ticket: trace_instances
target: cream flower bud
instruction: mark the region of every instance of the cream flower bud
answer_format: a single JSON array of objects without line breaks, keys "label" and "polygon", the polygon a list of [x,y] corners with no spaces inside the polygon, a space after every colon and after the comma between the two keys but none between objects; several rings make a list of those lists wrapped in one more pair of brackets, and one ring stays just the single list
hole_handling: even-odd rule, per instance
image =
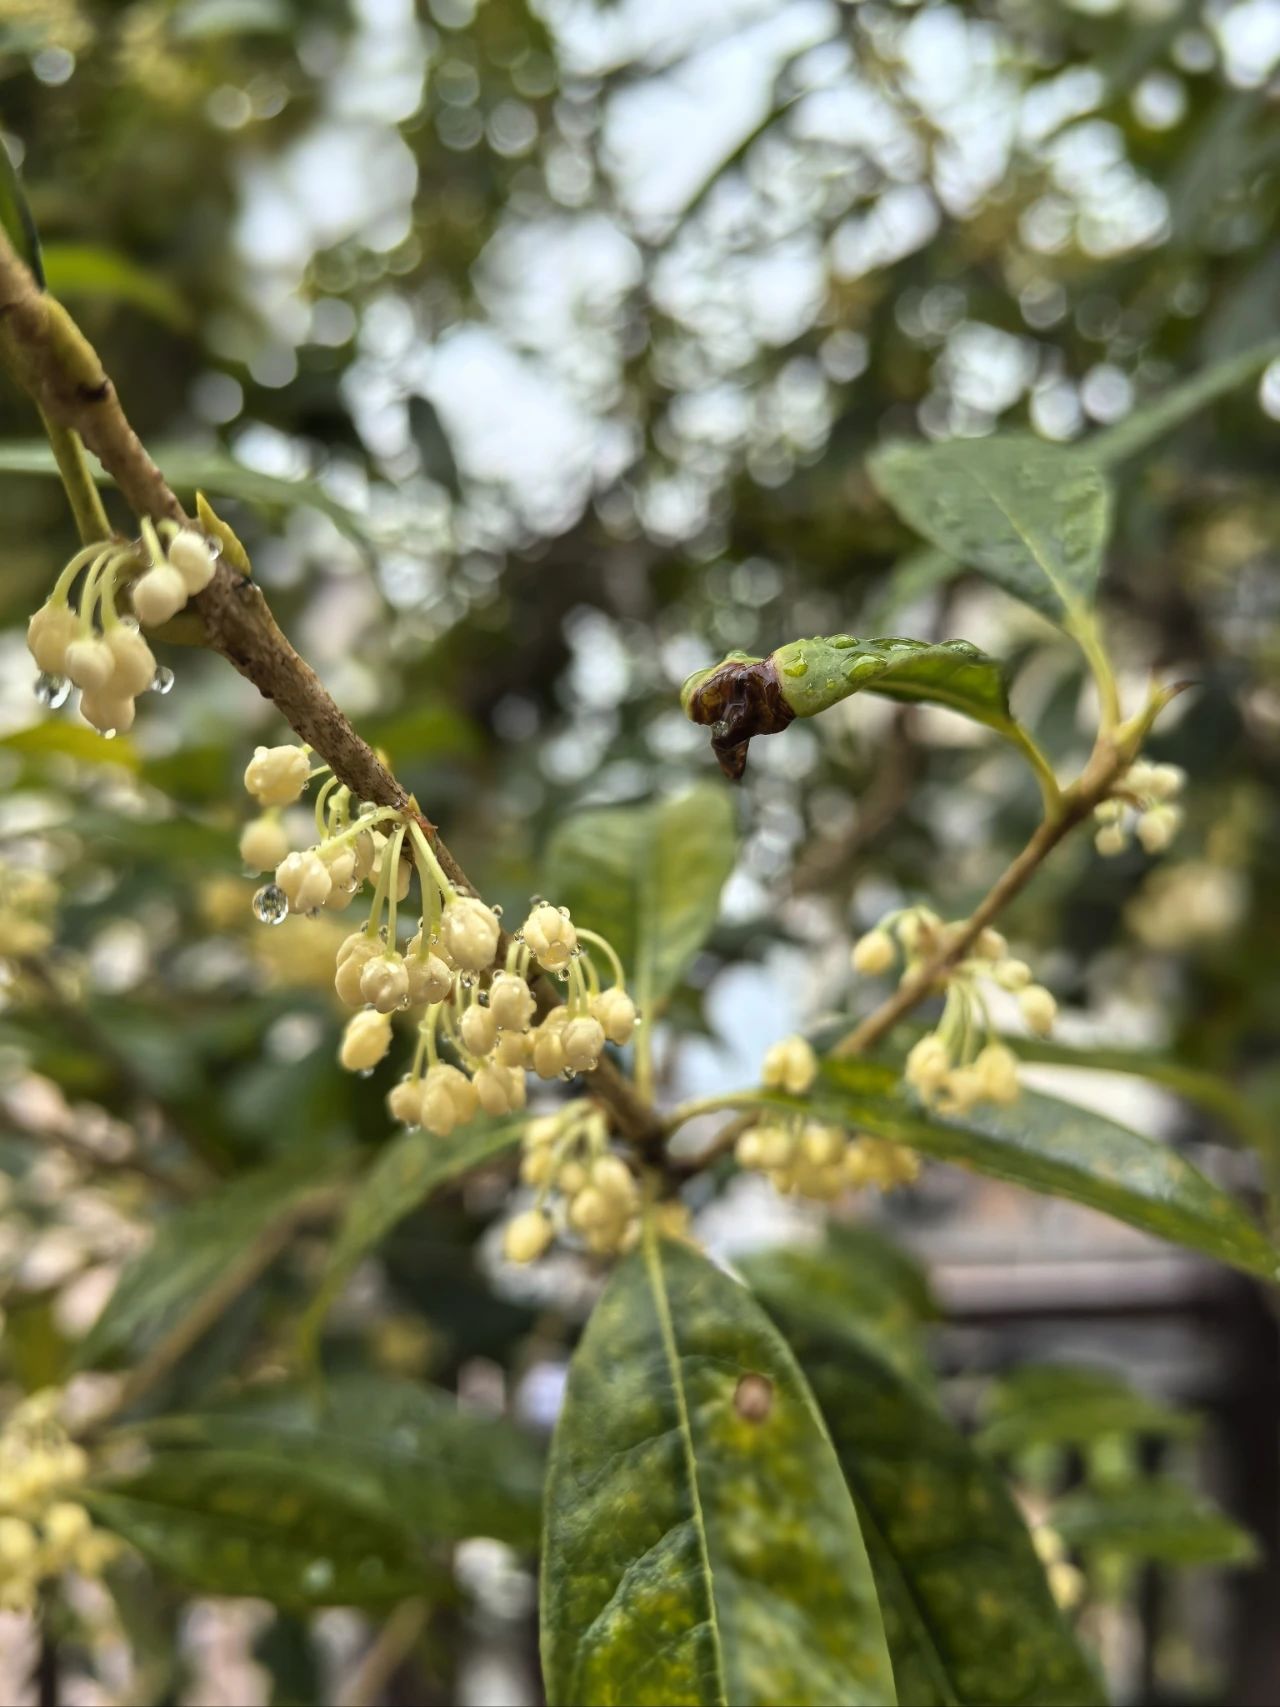
[{"label": "cream flower bud", "polygon": [[1136,834],[1145,852],[1149,855],[1157,855],[1169,847],[1181,825],[1182,815],[1178,807],[1167,804],[1156,804],[1143,813],[1137,821]]},{"label": "cream flower bud", "polygon": [[617,1155],[607,1153],[596,1158],[590,1165],[589,1174],[591,1185],[602,1193],[606,1199],[629,1211],[636,1199],[637,1192],[635,1179],[623,1160]]},{"label": "cream flower bud", "polygon": [[27,646],[39,669],[49,675],[60,676],[65,674],[65,658],[68,647],[79,636],[80,624],[77,615],[69,606],[49,601],[36,610],[29,620],[27,632]]},{"label": "cream flower bud", "polygon": [[255,871],[273,870],[289,853],[289,836],[277,818],[264,816],[246,823],[239,840],[239,854],[245,865]]},{"label": "cream flower bud", "polygon": [[982,1076],[974,1065],[965,1065],[954,1068],[949,1072],[940,1088],[939,1105],[946,1114],[958,1114],[967,1112],[984,1099],[985,1089]]},{"label": "cream flower bud", "polygon": [[176,534],[167,545],[166,554],[169,562],[181,577],[188,594],[193,596],[203,590],[213,578],[217,560],[205,539],[194,531],[184,529]]},{"label": "cream flower bud", "polygon": [[392,1118],[406,1125],[413,1126],[419,1123],[421,1113],[422,1093],[421,1081],[414,1079],[404,1079],[397,1083],[387,1095],[386,1106]]},{"label": "cream flower bud", "polygon": [[1051,1031],[1057,1012],[1057,1003],[1051,993],[1041,985],[1030,984],[1019,993],[1019,1005],[1026,1024],[1036,1035],[1047,1036]]},{"label": "cream flower bud", "polygon": [[[406,860],[402,853],[397,862],[396,868],[393,874],[397,901],[402,901],[407,897],[411,882],[413,868],[411,860]],[[389,849],[383,848],[371,875],[376,883],[381,880],[383,862],[390,857]]]},{"label": "cream flower bud", "polygon": [[348,844],[336,843],[320,844],[316,851],[328,868],[334,887],[347,888],[354,884],[356,859],[354,849]]},{"label": "cream flower bud", "polygon": [[288,744],[274,747],[258,746],[244,773],[244,783],[248,792],[266,806],[289,804],[298,799],[306,786],[310,771],[310,757],[300,748]]},{"label": "cream flower bud", "polygon": [[1007,1047],[998,1043],[991,1043],[981,1050],[973,1065],[980,1081],[983,1099],[1002,1106],[1007,1106],[1017,1101],[1020,1093],[1017,1058]]},{"label": "cream flower bud", "polygon": [[75,685],[92,694],[103,694],[116,671],[116,662],[111,647],[102,639],[91,635],[74,640],[67,648],[65,656],[65,673]]},{"label": "cream flower bud", "polygon": [[91,1527],[90,1515],[83,1506],[69,1501],[59,1501],[49,1507],[42,1517],[41,1524],[46,1545],[56,1553],[69,1553],[88,1533]]},{"label": "cream flower bud", "polygon": [[777,1042],[766,1052],[762,1068],[762,1082],[766,1087],[782,1089],[792,1095],[802,1095],[809,1090],[817,1074],[818,1062],[812,1047],[800,1036],[794,1035]]},{"label": "cream flower bud", "polygon": [[494,1057],[498,1064],[508,1069],[522,1069],[529,1064],[532,1045],[531,1033],[519,1031],[503,1031],[498,1034],[494,1051]]},{"label": "cream flower bud", "polygon": [[1032,976],[1031,969],[1025,961],[1009,958],[1000,962],[994,967],[991,975],[999,986],[1010,991],[1019,991],[1024,989],[1030,984]]},{"label": "cream flower bud", "polygon": [[354,944],[349,949],[345,942],[339,953],[334,982],[335,991],[346,1006],[359,1007],[366,1001],[361,987],[364,969],[375,956],[381,954],[383,946],[379,940],[368,937],[363,931],[346,940]]},{"label": "cream flower bud", "polygon": [[565,1070],[566,1062],[564,1047],[558,1030],[545,1030],[540,1026],[533,1039],[531,1062],[534,1070],[540,1078],[549,1080],[557,1077]]},{"label": "cream flower bud", "polygon": [[756,1129],[759,1142],[761,1165],[764,1169],[772,1171],[785,1167],[791,1159],[795,1146],[795,1140],[791,1131],[781,1126],[761,1126]]},{"label": "cream flower bud", "polygon": [[604,1046],[605,1036],[602,1026],[597,1020],[587,1017],[573,1018],[564,1029],[562,1040],[563,1051],[566,1065],[576,1071],[590,1071],[597,1065]]},{"label": "cream flower bud", "polygon": [[520,1168],[520,1178],[523,1183],[537,1187],[550,1184],[555,1168],[554,1156],[550,1148],[544,1146],[523,1152]]},{"label": "cream flower bud", "polygon": [[553,1228],[550,1218],[541,1210],[528,1210],[514,1217],[506,1226],[503,1236],[503,1255],[512,1263],[527,1264],[540,1258],[552,1242]]},{"label": "cream flower bud", "polygon": [[278,865],[275,872],[275,884],[284,892],[293,911],[306,914],[322,907],[331,890],[332,882],[328,868],[313,850],[291,852]]},{"label": "cream flower bud", "polygon": [[134,700],[128,696],[118,696],[111,694],[98,695],[85,692],[81,698],[80,711],[85,720],[104,734],[125,734],[132,728],[136,714]]},{"label": "cream flower bud", "polygon": [[568,1219],[571,1226],[577,1231],[585,1233],[601,1228],[616,1219],[616,1210],[608,1197],[593,1185],[587,1185],[573,1197],[568,1209]]},{"label": "cream flower bud", "polygon": [[444,1088],[438,1085],[424,1084],[420,1098],[420,1121],[422,1126],[433,1135],[441,1137],[448,1136],[459,1122],[453,1100]]},{"label": "cream flower bud", "polygon": [[536,1010],[536,1003],[533,994],[525,980],[512,973],[503,972],[495,975],[490,985],[489,996],[489,1010],[494,1017],[496,1024],[504,1030],[523,1032],[531,1026]]},{"label": "cream flower bud", "polygon": [[342,965],[347,958],[356,953],[361,953],[368,957],[368,952],[382,946],[373,940],[363,927],[350,933],[337,948],[335,959],[338,966]]},{"label": "cream flower bud", "polygon": [[1113,798],[1108,798],[1097,805],[1094,810],[1094,817],[1101,824],[1112,824],[1122,819],[1125,811],[1124,801]]},{"label": "cream flower bud", "polygon": [[441,939],[459,968],[481,971],[493,963],[501,930],[496,915],[478,898],[459,895],[448,902],[443,911],[441,923]]},{"label": "cream flower bud", "polygon": [[763,1165],[761,1140],[758,1128],[751,1128],[739,1137],[735,1146],[735,1159],[740,1167],[750,1170],[759,1170]]},{"label": "cream flower bud", "polygon": [[29,1523],[14,1517],[0,1517],[0,1566],[17,1574],[35,1558],[38,1547],[35,1531]]},{"label": "cream flower bud", "polygon": [[354,856],[354,875],[357,881],[363,883],[369,876],[372,870],[377,850],[372,832],[366,830],[354,838],[352,845]]},{"label": "cream flower bud", "polygon": [[366,1010],[356,1014],[349,1020],[345,1029],[339,1055],[340,1063],[346,1070],[357,1072],[372,1069],[381,1061],[389,1048],[391,1037],[391,1024],[389,1016]]},{"label": "cream flower bud", "polygon": [[146,572],[134,583],[131,596],[134,610],[140,622],[149,627],[159,626],[168,621],[184,607],[188,598],[188,590],[181,574],[169,564],[161,563]]},{"label": "cream flower bud", "polygon": [[409,1003],[414,1006],[443,1001],[452,991],[455,973],[433,953],[421,958],[411,952],[406,958],[405,963],[409,986]]},{"label": "cream flower bud", "polygon": [[979,934],[974,946],[974,953],[980,958],[996,962],[1005,960],[1008,956],[1008,944],[1004,934],[992,927],[985,927]]},{"label": "cream flower bud", "polygon": [[576,930],[567,914],[548,904],[542,903],[533,908],[524,923],[521,933],[525,942],[541,966],[547,971],[558,971],[567,966],[577,946],[578,939]]},{"label": "cream flower bud", "polygon": [[[488,1056],[495,1044],[497,1027],[492,1009],[473,1004],[465,1010],[459,1023],[459,1029],[463,1044],[473,1056]],[[483,1094],[480,1099],[484,1107]]]},{"label": "cream flower bud", "polygon": [[136,696],[149,689],[156,673],[156,659],[145,639],[133,625],[120,622],[106,632],[104,639],[113,656],[115,666],[113,682],[120,692]]},{"label": "cream flower bud", "polygon": [[601,992],[591,1003],[591,1013],[600,1024],[608,1041],[618,1046],[625,1045],[633,1034],[637,1021],[637,1011],[632,998],[621,988],[615,987]]},{"label": "cream flower bud", "polygon": [[1103,824],[1096,833],[1094,839],[1094,846],[1099,855],[1106,858],[1115,857],[1123,853],[1128,845],[1128,836],[1122,824],[1117,821]]},{"label": "cream flower bud", "polygon": [[919,1039],[908,1054],[904,1070],[905,1081],[926,1095],[937,1089],[946,1078],[951,1069],[950,1055],[946,1045],[937,1034],[931,1033]]},{"label": "cream flower bud", "polygon": [[887,931],[876,927],[862,936],[854,944],[851,955],[851,963],[854,970],[863,976],[876,976],[889,970],[896,960],[897,952],[893,941]]},{"label": "cream flower bud", "polygon": [[1147,792],[1154,800],[1161,801],[1172,799],[1182,792],[1186,782],[1186,773],[1181,767],[1171,764],[1159,764],[1152,767],[1147,784]]},{"label": "cream flower bud", "polygon": [[798,1148],[800,1159],[814,1167],[823,1168],[840,1160],[845,1148],[845,1137],[841,1128],[810,1123],[804,1129],[800,1137]]},{"label": "cream flower bud", "polygon": [[406,1004],[409,988],[409,980],[404,961],[397,952],[389,951],[371,958],[361,971],[360,989],[363,999],[383,1014],[389,1014]]},{"label": "cream flower bud", "polygon": [[510,1112],[512,1107],[511,1077],[503,1068],[483,1064],[477,1071],[473,1080],[480,1109],[491,1116],[499,1116]]}]

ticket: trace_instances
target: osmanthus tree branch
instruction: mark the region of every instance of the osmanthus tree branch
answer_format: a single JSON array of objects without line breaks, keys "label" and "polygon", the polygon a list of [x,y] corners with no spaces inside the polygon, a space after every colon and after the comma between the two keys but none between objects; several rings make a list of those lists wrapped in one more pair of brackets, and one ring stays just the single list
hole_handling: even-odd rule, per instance
[{"label": "osmanthus tree branch", "polygon": [[[41,287],[0,230],[0,354],[12,375],[55,429],[76,434],[108,474],[136,516],[187,523],[190,518],[127,419],[116,390],[94,350],[65,309]],[[470,894],[476,891],[432,824],[373,748],[364,740],[278,626],[260,589],[223,554],[211,583],[188,606],[199,618],[202,643],[222,656],[276,706],[293,731],[316,751],[358,800],[415,814],[451,883]],[[618,1129],[638,1143],[656,1143],[661,1134],[656,1115],[607,1059],[584,1079],[612,1114]],[[557,998],[548,986],[539,991],[540,1006],[551,1007]]]}]

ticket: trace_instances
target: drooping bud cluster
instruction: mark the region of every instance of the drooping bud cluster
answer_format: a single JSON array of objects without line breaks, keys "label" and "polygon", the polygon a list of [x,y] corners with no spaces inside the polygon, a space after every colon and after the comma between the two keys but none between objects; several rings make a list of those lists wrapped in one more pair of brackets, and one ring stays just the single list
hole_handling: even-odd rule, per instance
[{"label": "drooping bud cluster", "polygon": [[[503,1251],[509,1261],[524,1264],[539,1259],[558,1235],[593,1254],[609,1255],[630,1249],[639,1236],[642,1195],[639,1183],[622,1157],[609,1148],[607,1123],[601,1111],[584,1100],[573,1101],[555,1114],[529,1120],[522,1137],[521,1181],[535,1192],[532,1206],[515,1215],[504,1228]],[[648,1213],[658,1216],[664,1233],[677,1238],[687,1233],[688,1212],[681,1203],[674,1201],[652,1206]]]},{"label": "drooping bud cluster", "polygon": [[54,914],[58,891],[53,879],[45,872],[0,861],[0,956],[19,958],[40,956],[49,948],[54,936]]},{"label": "drooping bud cluster", "polygon": [[[315,805],[316,843],[307,849],[292,849],[278,813],[329,767],[313,765],[309,749],[289,745],[258,748],[245,771],[245,788],[266,810],[243,831],[239,847],[247,865],[262,871],[274,864],[273,878],[254,895],[254,912],[264,923],[280,923],[289,915],[346,909],[367,882],[374,895],[366,924],[346,937],[338,951],[334,985],[341,1002],[355,1010],[339,1049],[342,1066],[357,1073],[371,1072],[390,1050],[394,1013],[419,1010],[417,1046],[408,1073],[392,1090],[387,1101],[393,1118],[443,1137],[478,1114],[509,1115],[525,1107],[527,1070],[544,1079],[569,1078],[597,1067],[607,1043],[627,1044],[639,1019],[616,955],[604,939],[575,925],[567,911],[538,899],[504,950],[499,910],[457,890],[441,867],[417,814],[411,809],[361,807],[331,774],[320,787]],[[551,973],[567,985],[567,1000],[538,1019],[538,1003],[531,984],[539,971]],[[402,944],[397,922],[416,872],[422,898],[416,933]],[[601,957],[614,981],[603,986],[595,957]]]},{"label": "drooping bud cluster", "polygon": [[[80,711],[88,722],[108,736],[129,731],[135,718],[135,699],[149,688],[165,694],[173,684],[172,672],[158,666],[138,623],[152,628],[167,621],[209,583],[215,571],[219,544],[190,528],[143,519],[141,540],[128,543],[106,541],[78,552],[65,567],[48,600],[29,619],[27,645],[41,672],[36,685],[37,698],[51,707],[64,703],[73,685],[81,691]],[[117,609],[118,597],[127,586],[136,617],[122,616]],[[71,596],[76,583],[80,583],[78,606],[72,607]]]},{"label": "drooping bud cluster", "polygon": [[[903,1077],[924,1101],[947,1114],[960,1114],[984,1102],[1006,1107],[1020,1095],[1016,1057],[993,1033],[983,989],[984,982],[1015,994],[1024,1022],[1037,1037],[1050,1034],[1058,1007],[1050,991],[1033,981],[1028,963],[1010,956],[1004,935],[989,927],[981,932],[968,954],[941,976],[948,995],[938,1027],[918,1040],[908,1055]],[[853,945],[853,968],[865,974],[889,971],[901,958],[903,982],[913,976],[965,928],[963,921],[947,925],[925,906],[893,912]]]},{"label": "drooping bud cluster", "polygon": [[779,1193],[802,1196],[825,1202],[836,1200],[848,1190],[875,1186],[885,1191],[917,1179],[920,1165],[915,1152],[893,1142],[847,1133],[842,1127],[791,1116],[755,1124],[739,1137],[734,1157],[743,1168],[763,1173]]},{"label": "drooping bud cluster", "polygon": [[98,1576],[117,1555],[121,1546],[115,1535],[94,1526],[87,1510],[73,1496],[88,1474],[89,1464],[85,1451],[71,1440],[57,1417],[60,1395],[56,1389],[45,1389],[28,1397],[11,1412],[0,1435],[0,1610],[29,1611],[34,1607],[42,1583],[70,1568],[86,1576]]},{"label": "drooping bud cluster", "polygon": [[1170,846],[1182,823],[1182,809],[1174,802],[1185,786],[1185,774],[1180,767],[1170,764],[1155,764],[1139,759],[1117,779],[1111,796],[1094,810],[1098,826],[1094,846],[1103,857],[1114,857],[1127,850],[1133,832],[1146,854],[1155,856],[1163,852]]}]

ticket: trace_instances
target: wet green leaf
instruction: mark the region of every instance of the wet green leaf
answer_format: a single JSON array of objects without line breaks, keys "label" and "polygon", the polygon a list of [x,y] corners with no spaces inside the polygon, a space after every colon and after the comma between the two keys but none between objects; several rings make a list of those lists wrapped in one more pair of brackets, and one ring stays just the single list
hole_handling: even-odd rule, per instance
[{"label": "wet green leaf", "polygon": [[281,1460],[317,1489],[350,1501],[421,1538],[450,1541],[481,1534],[532,1550],[537,1544],[540,1523],[543,1461],[535,1441],[506,1422],[460,1411],[454,1395],[416,1383],[367,1373],[346,1373],[326,1380],[323,1387],[279,1386],[250,1391],[232,1403],[196,1414],[160,1418],[147,1426],[146,1438],[155,1445],[169,1448],[176,1465],[183,1451],[216,1450],[260,1463],[265,1471]]},{"label": "wet green leaf", "polygon": [[547,848],[543,890],[555,904],[569,906],[576,922],[606,936],[620,956],[636,1001],[644,1012],[670,993],[715,923],[721,891],[736,858],[735,815],[727,790],[702,784],[686,792],[644,805],[586,810],[560,822]]},{"label": "wet green leaf", "polygon": [[118,252],[95,244],[48,243],[43,250],[47,287],[56,298],[72,301],[92,299],[128,304],[168,326],[182,331],[190,325],[190,315],[179,293],[162,277]]},{"label": "wet green leaf", "polygon": [[189,1588],[205,1593],[261,1596],[282,1607],[389,1603],[427,1590],[440,1582],[440,1572],[423,1561],[402,1525],[321,1484],[284,1458],[267,1459],[229,1450],[162,1452],[137,1476],[86,1490],[86,1501],[96,1520],[125,1538],[153,1562]]},{"label": "wet green leaf", "polygon": [[975,1441],[987,1453],[1006,1455],[1041,1446],[1076,1446],[1119,1435],[1173,1437],[1194,1434],[1200,1425],[1193,1413],[1173,1411],[1105,1370],[1061,1365],[1030,1365],[1014,1372],[993,1386],[985,1400],[983,1422]]},{"label": "wet green leaf", "polygon": [[[972,1703],[987,1707],[1058,1707],[1101,1700],[1101,1690],[1053,1599],[1025,1525],[999,1473],[976,1452],[924,1391],[881,1358],[853,1319],[843,1330],[828,1309],[814,1316],[797,1296],[781,1299],[775,1291],[764,1298],[800,1361],[829,1428],[862,1525],[884,1616],[900,1702],[909,1707]],[[850,1295],[849,1316],[856,1317],[856,1297]]]},{"label": "wet green leaf", "polygon": [[26,728],[10,732],[0,738],[0,747],[26,758],[42,759],[48,756],[59,756],[94,764],[112,764],[133,771],[138,770],[141,762],[137,748],[127,736],[110,739],[83,723],[49,717]]},{"label": "wet green leaf", "polygon": [[1176,1565],[1248,1565],[1256,1562],[1260,1552],[1255,1538],[1218,1508],[1172,1478],[1150,1478],[1116,1488],[1073,1492],[1054,1504],[1048,1520],[1069,1548],[1110,1553],[1134,1559]]},{"label": "wet green leaf", "polygon": [[660,1241],[650,1233],[614,1274],[573,1360],[549,1470],[542,1584],[542,1649],[547,1696],[551,1703],[713,1704],[893,1703],[894,1694],[882,1623],[854,1509],[814,1401],[790,1351],[746,1290],[687,1247]]},{"label": "wet green leaf", "polygon": [[935,443],[891,442],[874,453],[868,466],[878,487],[904,519],[931,542],[1056,622],[1075,624],[1092,605],[1110,529],[1111,495],[1105,475],[1082,455],[1027,434],[1011,433],[988,438]]},{"label": "wet green leaf", "polygon": [[941,705],[990,726],[1006,730],[1013,722],[1009,709],[1007,673],[1003,665],[966,641],[954,640],[935,644],[904,638],[866,639],[843,635],[790,643],[773,653],[784,697],[798,716],[812,715],[860,690],[900,700]]}]

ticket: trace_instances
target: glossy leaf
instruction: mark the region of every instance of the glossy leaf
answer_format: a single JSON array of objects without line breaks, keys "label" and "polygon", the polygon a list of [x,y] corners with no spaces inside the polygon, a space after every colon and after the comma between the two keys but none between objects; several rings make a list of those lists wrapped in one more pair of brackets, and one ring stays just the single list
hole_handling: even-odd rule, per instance
[{"label": "glossy leaf", "polygon": [[147,1426],[146,1437],[154,1445],[169,1448],[176,1464],[182,1448],[198,1456],[204,1450],[231,1452],[266,1468],[283,1461],[310,1485],[352,1502],[421,1538],[451,1541],[479,1534],[531,1549],[537,1546],[541,1513],[542,1456],[532,1439],[504,1421],[461,1411],[453,1395],[414,1382],[353,1372],[328,1379],[322,1387],[277,1386],[250,1391],[233,1403],[197,1414],[161,1418]]},{"label": "glossy leaf", "polygon": [[1106,476],[1083,456],[1025,433],[938,443],[893,442],[874,452],[869,465],[876,484],[902,517],[936,547],[968,565],[1054,621],[1074,623],[1092,604],[1110,528],[1111,498]]},{"label": "glossy leaf", "polygon": [[137,1476],[88,1490],[85,1498],[96,1520],[125,1538],[156,1564],[190,1588],[204,1593],[260,1596],[284,1607],[385,1603],[423,1592],[440,1574],[429,1570],[400,1524],[369,1511],[360,1502],[319,1484],[284,1458],[264,1459],[231,1450],[161,1453]]},{"label": "glossy leaf", "polygon": [[962,1118],[945,1118],[920,1107],[898,1088],[894,1070],[863,1062],[828,1061],[807,1102],[822,1116],[875,1135],[909,1144],[924,1154],[1045,1193],[1072,1199],[1157,1236],[1191,1248],[1239,1268],[1271,1278],[1277,1273],[1277,1253],[1238,1205],[1170,1147],[1078,1106],[1026,1091],[1012,1108],[979,1107]]},{"label": "glossy leaf", "polygon": [[856,1506],[879,1592],[900,1702],[909,1707],[970,1703],[988,1707],[1058,1707],[1100,1700],[1101,1690],[1051,1595],[1027,1529],[1000,1475],[965,1439],[926,1393],[891,1366],[858,1329],[856,1300],[851,1293],[846,1328],[825,1305],[815,1314],[796,1293],[782,1297],[772,1288],[762,1295],[801,1363],[827,1424]]},{"label": "glossy leaf", "polygon": [[593,1314],[573,1362],[550,1462],[542,1580],[542,1648],[546,1690],[550,1703],[713,1704],[893,1703],[894,1693],[880,1615],[854,1509],[811,1394],[788,1348],[746,1290],[687,1247],[660,1241],[649,1231],[639,1249],[621,1263]]},{"label": "glossy leaf", "polygon": [[54,755],[99,765],[110,763],[135,772],[141,763],[137,748],[127,736],[109,739],[84,723],[49,717],[42,721],[0,737],[0,747],[23,757],[38,760]]},{"label": "glossy leaf", "polygon": [[47,287],[54,296],[71,301],[94,299],[126,304],[179,331],[189,326],[190,317],[182,298],[164,278],[116,251],[101,246],[51,242],[44,247],[44,262]]},{"label": "glossy leaf", "polygon": [[620,955],[632,991],[643,1013],[669,994],[708,935],[716,919],[721,890],[734,865],[736,854],[735,814],[725,789],[703,784],[684,793],[643,805],[591,809],[561,821],[547,848],[543,891],[558,904],[568,906],[577,922],[606,936]]},{"label": "glossy leaf", "polygon": [[900,700],[941,705],[983,723],[1003,729],[1011,726],[1007,673],[1003,665],[966,641],[954,640],[935,644],[906,638],[864,639],[844,635],[794,642],[773,653],[785,699],[800,717],[818,712],[857,691],[865,690]]},{"label": "glossy leaf", "polygon": [[1078,1446],[1116,1435],[1173,1437],[1194,1434],[1200,1425],[1193,1413],[1173,1411],[1105,1370],[1059,1365],[1030,1365],[1016,1371],[993,1386],[985,1401],[983,1422],[975,1441],[987,1453],[1006,1455],[1041,1446]]},{"label": "glossy leaf", "polygon": [[1172,1478],[1148,1478],[1120,1487],[1072,1492],[1054,1504],[1048,1520],[1069,1548],[1173,1565],[1247,1565],[1257,1561],[1260,1549],[1253,1537],[1218,1508]]}]

